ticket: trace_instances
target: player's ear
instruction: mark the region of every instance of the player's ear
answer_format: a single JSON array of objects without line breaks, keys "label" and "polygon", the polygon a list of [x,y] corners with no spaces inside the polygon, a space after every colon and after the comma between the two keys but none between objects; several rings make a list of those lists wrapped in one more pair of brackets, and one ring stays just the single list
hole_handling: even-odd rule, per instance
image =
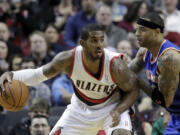
[{"label": "player's ear", "polygon": [[161,30],[158,28],[156,29],[155,30],[157,34],[161,33]]},{"label": "player's ear", "polygon": [[81,46],[85,46],[85,41],[81,39],[80,40],[79,42]]}]

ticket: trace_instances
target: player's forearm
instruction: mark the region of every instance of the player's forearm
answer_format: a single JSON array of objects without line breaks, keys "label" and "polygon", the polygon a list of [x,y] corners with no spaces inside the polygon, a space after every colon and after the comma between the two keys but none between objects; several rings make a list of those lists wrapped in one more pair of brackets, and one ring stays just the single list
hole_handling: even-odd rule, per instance
[{"label": "player's forearm", "polygon": [[42,68],[44,67],[39,67],[41,68],[33,69],[26,69],[17,71],[13,71],[13,78],[14,80],[18,80],[24,82],[26,85],[31,86],[36,85],[48,79],[43,73],[43,69]]},{"label": "player's forearm", "polygon": [[124,95],[122,100],[121,101],[114,109],[114,111],[116,111],[120,113],[120,114],[123,113],[123,112],[131,107],[137,99],[139,95],[139,91],[138,90],[134,90],[130,92],[129,92]]},{"label": "player's forearm", "polygon": [[138,85],[139,89],[143,90],[149,97],[152,97],[152,89],[150,85],[148,84],[150,83],[145,82],[143,79],[139,78],[138,79]]}]

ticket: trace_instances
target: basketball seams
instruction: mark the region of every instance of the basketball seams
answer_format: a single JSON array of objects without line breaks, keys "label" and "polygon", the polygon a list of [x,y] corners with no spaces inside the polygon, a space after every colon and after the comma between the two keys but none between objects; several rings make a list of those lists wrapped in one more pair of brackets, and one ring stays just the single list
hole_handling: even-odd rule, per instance
[{"label": "basketball seams", "polygon": [[11,106],[15,107],[16,110],[16,101],[13,95],[8,83],[7,82],[8,89],[13,101],[13,104]]},{"label": "basketball seams", "polygon": [[20,83],[21,82],[18,82],[20,89],[20,96],[19,101],[17,105],[18,107],[19,105],[21,100],[22,94],[22,87]]},{"label": "basketball seams", "polygon": [[[8,105],[10,106],[7,106],[12,108],[12,106],[8,101],[8,99],[7,101],[4,95],[5,94],[2,94],[2,98],[1,98],[3,102],[7,104]],[[2,106],[3,106],[3,105],[2,104]],[[9,108],[8,107],[8,109],[9,109]]]},{"label": "basketball seams", "polygon": [[[8,83],[4,85],[7,87],[5,87],[6,91],[5,92],[7,93],[3,94],[1,94],[0,99],[0,104],[9,111],[17,111],[23,108],[26,104],[28,100],[29,94],[29,92],[28,87],[21,82],[16,80],[13,80],[11,84]],[[25,93],[24,94],[23,96],[23,89]],[[7,98],[5,94],[6,94],[7,94],[8,98]]]}]

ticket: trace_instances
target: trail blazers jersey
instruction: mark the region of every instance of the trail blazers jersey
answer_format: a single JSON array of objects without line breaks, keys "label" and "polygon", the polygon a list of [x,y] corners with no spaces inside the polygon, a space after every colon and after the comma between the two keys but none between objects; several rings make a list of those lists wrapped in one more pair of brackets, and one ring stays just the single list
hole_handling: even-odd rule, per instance
[{"label": "trail blazers jersey", "polygon": [[83,61],[83,48],[80,46],[79,46],[75,48],[75,49],[73,57],[73,61],[72,70],[69,76],[72,80],[74,84],[75,90],[75,95],[83,102],[89,106],[93,106],[102,104],[106,105],[116,101],[120,98],[118,94],[117,95],[118,89],[117,91],[117,86],[114,82],[113,78],[112,77],[112,71],[111,73],[112,67],[112,63],[114,59],[120,57],[121,59],[123,55],[118,53],[112,52],[106,49],[104,49],[102,56],[102,61],[101,72],[99,78],[94,77],[87,69]]}]

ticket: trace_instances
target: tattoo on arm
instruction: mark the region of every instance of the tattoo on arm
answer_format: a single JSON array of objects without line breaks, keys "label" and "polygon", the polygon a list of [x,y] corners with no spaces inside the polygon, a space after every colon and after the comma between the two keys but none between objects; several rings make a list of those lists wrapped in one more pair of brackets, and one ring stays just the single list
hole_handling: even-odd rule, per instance
[{"label": "tattoo on arm", "polygon": [[70,69],[72,64],[72,59],[74,48],[73,50],[67,51],[62,52],[56,55],[50,63],[46,64],[43,68],[43,72],[46,77],[50,78],[56,76],[58,73],[63,72],[67,73],[68,74],[70,73]]},{"label": "tattoo on arm", "polygon": [[136,89],[137,91],[137,78],[135,74],[135,73],[132,72],[126,65],[121,58],[117,58],[113,61],[112,66],[112,75],[114,79],[115,80],[117,85],[124,91],[127,92],[133,90],[131,89]]},{"label": "tattoo on arm", "polygon": [[144,48],[140,48],[135,58],[130,62],[128,66],[133,72],[137,73],[141,71],[144,67],[145,65],[144,64],[143,57],[146,51],[146,49]]},{"label": "tattoo on arm", "polygon": [[160,74],[158,78],[158,85],[160,90],[163,94],[165,99],[165,102],[167,107],[170,106],[173,101],[175,93],[177,89],[179,81],[180,62],[180,54],[179,54],[175,51],[169,51],[167,52],[159,58],[158,63],[158,68],[160,72]]}]

